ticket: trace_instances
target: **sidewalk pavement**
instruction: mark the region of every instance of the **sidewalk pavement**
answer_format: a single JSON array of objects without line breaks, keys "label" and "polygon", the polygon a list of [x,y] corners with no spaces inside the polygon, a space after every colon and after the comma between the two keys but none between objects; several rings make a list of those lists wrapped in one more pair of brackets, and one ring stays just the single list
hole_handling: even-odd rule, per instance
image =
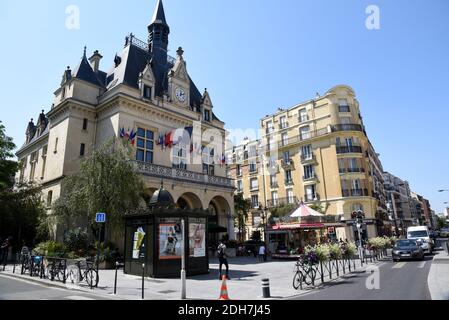
[{"label": "sidewalk pavement", "polygon": [[449,255],[445,250],[436,252],[429,272],[427,283],[428,281],[428,286],[432,301],[433,300],[449,300]]},{"label": "sidewalk pavement", "polygon": [[[257,258],[247,257],[229,259],[230,275],[231,280],[227,281],[228,293],[231,300],[263,300],[261,280],[267,277],[270,281],[271,299],[280,299],[291,298],[309,292],[312,288],[308,287],[301,290],[296,290],[292,287],[295,265],[295,261],[270,260],[266,262],[259,262]],[[204,275],[187,278],[187,299],[196,300],[217,300],[220,294],[221,281],[219,281],[218,264],[217,259],[212,259],[209,266],[211,273]],[[69,289],[74,289],[101,295],[113,296],[114,286],[115,270],[101,270],[98,288],[91,289],[86,285],[63,284],[59,282],[52,282],[27,275],[20,275],[20,267],[16,267],[16,274],[12,273],[13,266],[8,266],[6,271],[0,273],[12,276]],[[159,279],[145,278],[145,299],[152,300],[179,300],[181,296],[181,279]],[[122,269],[118,271],[117,292],[115,298],[137,300],[141,299],[142,278],[138,276],[125,275]],[[377,263],[360,264],[360,260],[356,260],[356,272],[364,272],[368,266],[372,266]],[[326,277],[325,282],[337,280],[335,273],[332,280]],[[318,287],[321,282],[317,274]],[[339,277],[343,275],[342,269]]]}]

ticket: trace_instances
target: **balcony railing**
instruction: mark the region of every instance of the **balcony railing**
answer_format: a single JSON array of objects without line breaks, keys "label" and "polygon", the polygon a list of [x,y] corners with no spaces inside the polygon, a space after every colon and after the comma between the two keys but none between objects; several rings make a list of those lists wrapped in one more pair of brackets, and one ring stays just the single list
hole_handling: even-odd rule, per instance
[{"label": "balcony railing", "polygon": [[310,202],[319,201],[320,199],[320,197],[318,193],[317,193],[313,195],[307,195],[306,193],[305,198],[305,202]]},{"label": "balcony railing", "polygon": [[288,179],[290,180],[285,180],[285,185],[288,186],[295,184],[293,183],[293,179]]},{"label": "balcony railing", "polygon": [[221,177],[194,172],[181,169],[168,167],[147,163],[135,161],[136,170],[140,173],[149,176],[168,179],[190,182],[208,185],[213,185],[222,187],[233,188],[235,184],[234,180],[225,177]]},{"label": "balcony railing", "polygon": [[317,176],[314,174],[312,175],[307,175],[309,176],[304,175],[303,178],[303,180],[304,182],[309,181],[313,181],[317,180]]},{"label": "balcony railing", "polygon": [[292,197],[290,198],[284,198],[272,199],[267,201],[267,207],[272,208],[272,207],[281,206],[289,204],[297,205],[299,202],[297,198],[298,197]]},{"label": "balcony railing", "polygon": [[275,182],[271,182],[270,185],[271,188],[278,188],[279,186],[277,181]]},{"label": "balcony railing", "polygon": [[363,128],[361,125],[357,124],[337,124],[339,125],[334,125],[332,128],[333,132],[346,131],[358,131],[363,132]]},{"label": "balcony railing", "polygon": [[279,142],[279,147],[283,147],[289,145],[294,144],[317,137],[326,135],[330,133],[328,129],[326,128],[322,128],[324,129],[315,130],[307,132],[305,132],[297,136],[292,137],[291,136],[285,144],[283,141]]},{"label": "balcony railing", "polygon": [[314,162],[316,162],[316,156],[314,155],[308,154],[306,155],[301,155],[301,163]]},{"label": "balcony railing", "polygon": [[268,134],[274,132],[274,127],[267,127],[265,131],[267,135]]},{"label": "balcony railing", "polygon": [[292,159],[286,160],[282,159],[281,162],[281,166],[285,169],[293,169],[294,167],[294,161]]},{"label": "balcony railing", "polygon": [[342,189],[342,196],[345,197],[349,197],[364,196],[368,196],[368,190],[366,189]]},{"label": "balcony railing", "polygon": [[363,153],[362,148],[361,146],[338,146],[336,147],[337,151],[337,154],[354,153]]},{"label": "balcony railing", "polygon": [[279,129],[282,129],[280,130],[288,128],[288,122],[283,122],[285,123],[280,123],[279,125]]}]

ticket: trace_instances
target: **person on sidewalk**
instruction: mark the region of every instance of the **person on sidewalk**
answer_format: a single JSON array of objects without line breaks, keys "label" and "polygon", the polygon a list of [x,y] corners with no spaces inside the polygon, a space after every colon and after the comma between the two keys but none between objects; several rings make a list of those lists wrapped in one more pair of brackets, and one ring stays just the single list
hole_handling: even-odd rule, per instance
[{"label": "person on sidewalk", "polygon": [[219,259],[219,273],[220,277],[219,280],[222,280],[222,268],[224,264],[226,268],[226,277],[228,281],[229,279],[229,265],[227,260],[226,249],[226,245],[225,245],[223,240],[221,240],[219,245],[217,254]]},{"label": "person on sidewalk", "polygon": [[266,256],[266,249],[264,244],[262,244],[259,248],[259,252],[258,257],[259,255],[259,261],[263,262],[266,261],[265,254]]}]

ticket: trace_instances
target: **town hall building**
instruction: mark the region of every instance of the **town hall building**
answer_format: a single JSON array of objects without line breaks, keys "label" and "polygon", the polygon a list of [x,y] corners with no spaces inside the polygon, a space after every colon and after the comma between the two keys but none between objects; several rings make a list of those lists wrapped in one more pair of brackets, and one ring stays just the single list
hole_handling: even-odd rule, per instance
[{"label": "town hall building", "polygon": [[[142,41],[132,34],[126,36],[123,50],[111,61],[112,67],[106,72],[101,69],[102,56],[98,50],[88,57],[85,47],[80,63],[74,68],[68,67],[63,73],[62,81],[54,93],[54,103],[48,112],[42,111],[35,123],[32,118],[26,130],[26,141],[16,154],[22,166],[17,179],[37,182],[42,186],[44,201],[50,215],[52,203],[64,193],[63,178],[77,172],[82,159],[111,138],[122,139],[132,139],[135,153],[135,167],[142,176],[149,197],[159,189],[162,181],[178,207],[190,209],[210,209],[214,214],[208,221],[223,231],[218,237],[228,234],[230,238],[234,238],[233,208],[234,182],[227,178],[224,157],[225,131],[223,122],[216,116],[214,106],[207,89],[200,91],[189,76],[182,47],[178,47],[176,58],[168,55],[170,27],[167,23],[162,2],[159,0],[152,19],[148,27],[148,41]],[[199,141],[193,147],[173,141],[173,133],[180,129]],[[53,229],[53,237],[60,237],[65,230]],[[200,160],[192,163],[189,156],[192,151]]]}]

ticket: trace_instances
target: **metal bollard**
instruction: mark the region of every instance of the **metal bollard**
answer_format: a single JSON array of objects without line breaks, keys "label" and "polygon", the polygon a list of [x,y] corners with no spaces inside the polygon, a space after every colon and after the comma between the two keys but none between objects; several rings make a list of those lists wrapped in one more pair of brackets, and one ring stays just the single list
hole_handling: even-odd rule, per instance
[{"label": "metal bollard", "polygon": [[15,273],[16,264],[18,255],[17,252],[14,259],[13,274]]},{"label": "metal bollard", "polygon": [[117,284],[117,280],[118,268],[119,264],[120,263],[116,262],[115,274],[114,289],[114,295],[116,295]]},{"label": "metal bollard", "polygon": [[145,272],[145,263],[143,263],[142,266],[142,300],[144,300],[144,294],[145,286],[144,282]]},{"label": "metal bollard", "polygon": [[270,288],[269,279],[262,279],[262,284],[263,298],[269,298],[271,297],[270,292]]}]

